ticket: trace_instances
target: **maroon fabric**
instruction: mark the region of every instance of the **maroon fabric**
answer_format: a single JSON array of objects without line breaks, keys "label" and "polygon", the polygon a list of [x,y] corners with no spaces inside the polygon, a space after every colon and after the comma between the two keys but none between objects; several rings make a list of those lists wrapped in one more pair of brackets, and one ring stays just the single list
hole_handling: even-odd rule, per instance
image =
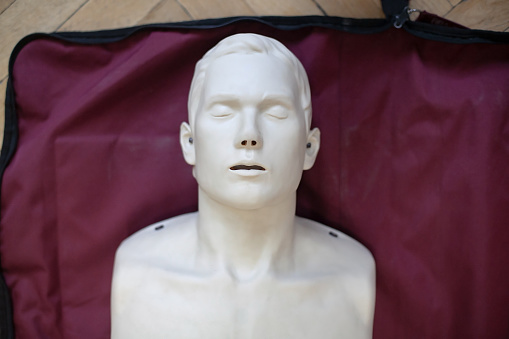
[{"label": "maroon fabric", "polygon": [[118,43],[83,45],[50,39],[37,39],[22,49],[15,62],[13,76],[20,130],[18,149],[4,175],[1,196],[0,252],[6,281],[12,293],[16,338],[109,338],[110,282],[115,249],[125,237],[153,222],[196,209],[196,186],[189,166],[183,161],[178,141],[179,122],[187,120],[186,99],[195,62],[224,36],[240,32],[255,32],[272,36],[286,44],[302,61],[309,74],[313,94],[314,124],[322,130],[322,148],[314,168],[305,173],[299,192],[298,213],[330,225],[358,239],[373,252],[377,266],[377,297],[373,338],[508,338],[509,330],[509,45],[456,45],[423,40],[396,28],[374,35],[356,35],[323,28],[306,28],[286,32],[252,22],[242,22],[210,30],[155,30],[138,33]]},{"label": "maroon fabric", "polygon": [[424,11],[419,11],[419,14],[415,21],[419,22],[428,23],[433,25],[450,27],[457,28],[468,29],[468,28],[462,25],[452,21],[446,19],[434,14]]}]

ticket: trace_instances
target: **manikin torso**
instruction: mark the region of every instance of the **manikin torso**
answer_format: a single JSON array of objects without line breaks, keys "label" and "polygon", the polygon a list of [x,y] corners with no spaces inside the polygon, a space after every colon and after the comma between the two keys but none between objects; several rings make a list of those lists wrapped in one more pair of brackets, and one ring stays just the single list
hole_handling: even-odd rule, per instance
[{"label": "manikin torso", "polygon": [[197,212],[170,219],[145,228],[136,235],[136,241],[125,241],[117,255],[116,278],[123,281],[122,287],[116,289],[118,317],[130,320],[114,324],[113,338],[184,338],[188,339],[215,338],[219,339],[278,338],[332,338],[370,338],[374,296],[374,268],[372,258],[360,244],[335,230],[306,219],[295,218],[295,242],[291,251],[294,262],[290,265],[284,264],[279,267],[258,267],[258,271],[246,272],[246,276],[240,276],[218,260],[214,263],[208,262],[211,258],[200,258],[199,237],[197,230]]},{"label": "manikin torso", "polygon": [[[112,339],[144,338],[221,339],[275,338],[296,339],[332,338],[371,339],[375,296],[375,266],[370,252],[358,242],[335,230],[315,222],[295,216],[296,192],[303,171],[312,167],[320,145],[319,129],[309,130],[310,113],[305,113],[302,86],[296,83],[295,67],[271,55],[263,53],[229,53],[230,44],[239,49],[239,35],[225,43],[227,53],[214,59],[208,65],[199,102],[195,115],[190,114],[190,124],[182,123],[180,138],[185,160],[191,165],[199,186],[198,212],[175,217],[147,227],[125,240],[117,250],[112,285]],[[251,44],[265,45],[268,38],[251,35],[241,35],[240,42],[245,39]]]}]

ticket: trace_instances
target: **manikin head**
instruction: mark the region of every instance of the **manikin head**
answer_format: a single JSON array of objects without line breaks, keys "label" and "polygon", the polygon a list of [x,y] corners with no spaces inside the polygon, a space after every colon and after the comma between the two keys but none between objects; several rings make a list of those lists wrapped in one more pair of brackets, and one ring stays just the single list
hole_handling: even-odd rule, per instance
[{"label": "manikin head", "polygon": [[299,60],[283,45],[274,39],[254,34],[237,34],[223,40],[213,48],[197,63],[190,91],[188,104],[189,122],[181,125],[180,140],[186,162],[194,166],[193,173],[200,187],[200,193],[222,204],[241,209],[254,209],[276,205],[286,199],[293,199],[303,171],[312,167],[320,146],[320,133],[318,129],[310,130],[311,120],[311,103],[309,85],[305,71]]}]

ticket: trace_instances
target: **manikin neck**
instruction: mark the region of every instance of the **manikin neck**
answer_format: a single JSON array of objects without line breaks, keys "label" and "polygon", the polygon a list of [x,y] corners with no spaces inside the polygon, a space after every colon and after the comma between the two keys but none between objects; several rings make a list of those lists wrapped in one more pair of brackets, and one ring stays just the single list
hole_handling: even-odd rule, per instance
[{"label": "manikin neck", "polygon": [[296,197],[296,193],[274,205],[252,210],[238,209],[221,203],[211,198],[200,189],[199,194],[198,233],[200,257],[225,269],[233,279],[241,281],[251,280],[274,271],[289,270],[293,267],[292,254],[293,249]]}]

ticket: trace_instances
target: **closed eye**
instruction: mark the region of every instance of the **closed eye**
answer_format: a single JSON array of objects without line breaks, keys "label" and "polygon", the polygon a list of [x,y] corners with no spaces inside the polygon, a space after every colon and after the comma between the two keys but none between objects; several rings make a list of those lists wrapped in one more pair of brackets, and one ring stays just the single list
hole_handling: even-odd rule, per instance
[{"label": "closed eye", "polygon": [[265,109],[264,113],[272,117],[279,119],[286,119],[289,115],[289,110],[287,107],[280,105],[274,105]]},{"label": "closed eye", "polygon": [[220,104],[214,104],[209,110],[209,112],[213,117],[222,118],[228,117],[234,114],[234,110],[228,105]]}]

